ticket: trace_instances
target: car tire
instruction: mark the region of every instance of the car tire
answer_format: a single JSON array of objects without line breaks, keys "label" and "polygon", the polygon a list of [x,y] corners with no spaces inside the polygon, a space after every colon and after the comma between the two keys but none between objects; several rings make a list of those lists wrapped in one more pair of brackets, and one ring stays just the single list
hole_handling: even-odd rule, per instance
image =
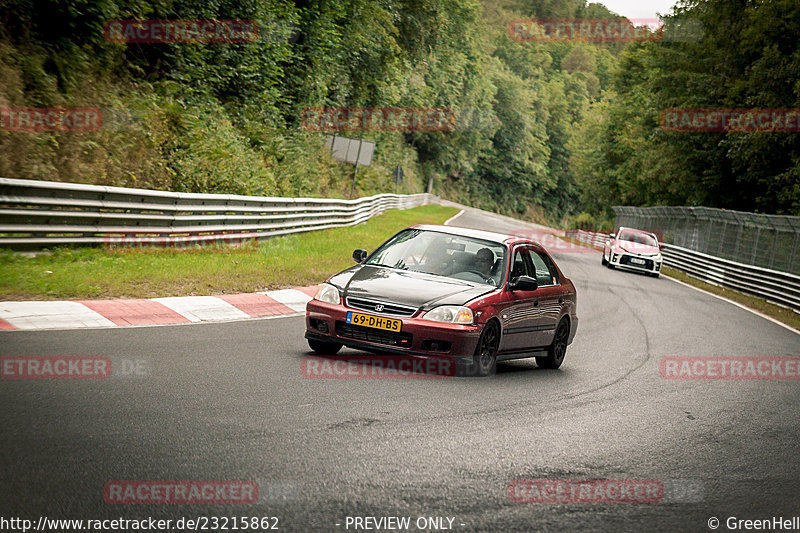
[{"label": "car tire", "polygon": [[559,324],[556,330],[553,341],[547,350],[548,355],[545,357],[536,357],[536,362],[539,367],[549,369],[558,369],[564,361],[569,334],[569,326],[567,320],[562,320]]},{"label": "car tire", "polygon": [[652,273],[649,275],[655,278],[659,278],[659,273]]},{"label": "car tire", "polygon": [[484,328],[479,339],[476,351],[473,357],[460,365],[458,371],[458,376],[464,376],[485,377],[496,373],[497,353],[499,347],[500,335],[500,330],[496,321],[490,321]]},{"label": "car tire", "polygon": [[608,264],[608,262],[605,256],[605,254],[604,252],[602,256],[601,263],[602,265],[607,266]]},{"label": "car tire", "polygon": [[310,348],[315,352],[322,355],[334,355],[339,352],[343,345],[339,343],[324,341],[312,339],[308,339],[308,343]]}]

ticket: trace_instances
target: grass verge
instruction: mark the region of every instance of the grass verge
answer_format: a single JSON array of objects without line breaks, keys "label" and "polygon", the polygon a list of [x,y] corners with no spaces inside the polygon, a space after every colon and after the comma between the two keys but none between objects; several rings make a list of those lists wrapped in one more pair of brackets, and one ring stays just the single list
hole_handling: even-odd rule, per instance
[{"label": "grass verge", "polygon": [[356,226],[297,234],[236,246],[211,245],[180,249],[151,247],[139,248],[59,248],[31,257],[16,252],[0,251],[0,300],[25,300],[138,298],[243,293],[317,284],[333,274],[353,264],[352,251],[356,248],[373,249],[397,231],[411,225],[423,223],[440,224],[456,213],[457,209],[435,205],[429,205],[413,209],[389,211]]},{"label": "grass verge", "polygon": [[668,267],[663,267],[662,274],[663,274],[688,284],[714,294],[721,296],[764,314],[781,322],[795,329],[800,330],[800,315],[792,310],[769,302],[763,299],[733,290],[707,283],[693,277],[681,271]]}]

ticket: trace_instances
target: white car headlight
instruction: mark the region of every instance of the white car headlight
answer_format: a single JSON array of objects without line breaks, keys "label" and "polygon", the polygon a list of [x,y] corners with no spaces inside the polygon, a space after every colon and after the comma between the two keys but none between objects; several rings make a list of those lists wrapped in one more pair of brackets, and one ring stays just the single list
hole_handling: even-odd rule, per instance
[{"label": "white car headlight", "polygon": [[467,307],[459,306],[439,306],[428,312],[421,319],[439,322],[461,324],[471,324],[474,318],[473,315],[472,310]]},{"label": "white car headlight", "polygon": [[327,283],[321,284],[314,297],[314,299],[327,303],[332,304],[341,304],[341,297],[339,291],[336,287],[332,285]]}]

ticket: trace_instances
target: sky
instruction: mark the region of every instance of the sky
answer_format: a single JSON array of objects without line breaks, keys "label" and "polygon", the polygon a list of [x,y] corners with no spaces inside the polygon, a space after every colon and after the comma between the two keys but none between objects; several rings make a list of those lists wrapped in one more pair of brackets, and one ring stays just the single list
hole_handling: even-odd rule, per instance
[{"label": "sky", "polygon": [[612,11],[631,19],[655,19],[657,12],[664,13],[668,13],[676,2],[675,0],[589,0],[598,2],[603,4]]}]

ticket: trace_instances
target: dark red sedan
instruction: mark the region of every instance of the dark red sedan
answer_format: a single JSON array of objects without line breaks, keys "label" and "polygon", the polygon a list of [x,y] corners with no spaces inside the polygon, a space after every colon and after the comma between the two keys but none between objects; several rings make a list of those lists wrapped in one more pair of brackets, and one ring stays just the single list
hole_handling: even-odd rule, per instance
[{"label": "dark red sedan", "polygon": [[344,346],[376,352],[446,357],[454,358],[461,369],[473,375],[487,375],[494,372],[497,360],[536,357],[537,366],[556,369],[562,364],[567,346],[574,338],[578,326],[576,289],[540,244],[520,237],[447,226],[419,225],[402,230],[370,254],[360,248],[352,254],[358,264],[329,278],[306,307],[306,337],[312,350],[325,355],[335,354]]}]

